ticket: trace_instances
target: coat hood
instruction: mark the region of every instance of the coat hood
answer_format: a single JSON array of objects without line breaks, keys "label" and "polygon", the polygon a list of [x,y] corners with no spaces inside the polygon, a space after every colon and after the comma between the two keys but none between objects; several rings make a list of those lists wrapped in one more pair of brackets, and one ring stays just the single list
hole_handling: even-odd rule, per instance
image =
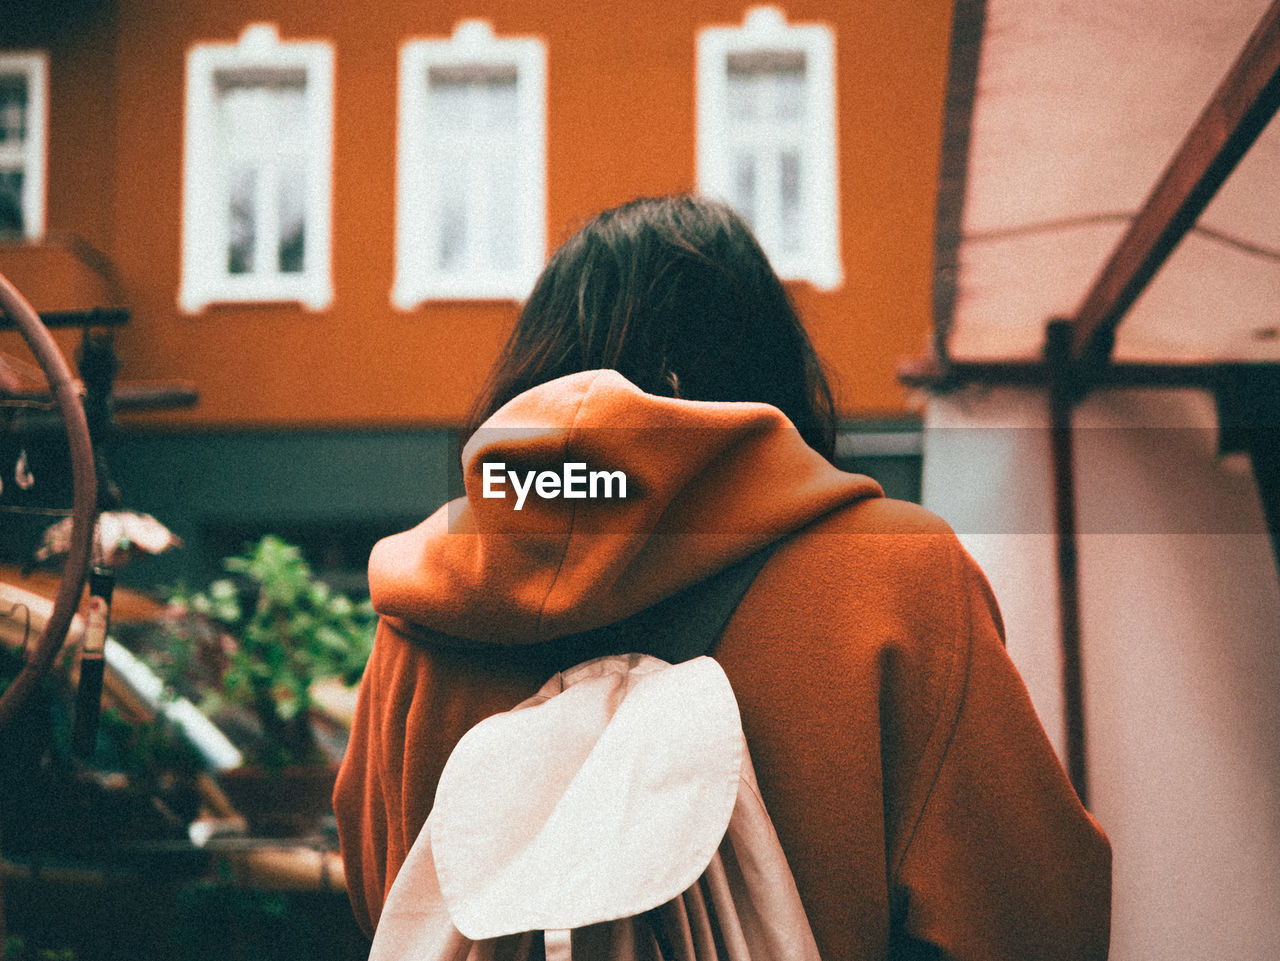
[{"label": "coat hood", "polygon": [[[465,496],[450,502],[417,527],[379,542],[371,555],[369,581],[375,609],[409,635],[448,635],[462,643],[529,644],[604,626],[647,608],[847,503],[883,493],[872,479],[839,471],[808,446],[780,410],[764,404],[686,401],[645,394],[614,370],[579,372],[533,388],[503,406],[472,436],[462,454]],[[564,497],[566,465],[572,465],[570,488],[587,496]],[[601,472],[592,497],[590,474]],[[625,477],[625,497],[620,496],[619,470]],[[531,479],[545,473],[541,491]]]}]

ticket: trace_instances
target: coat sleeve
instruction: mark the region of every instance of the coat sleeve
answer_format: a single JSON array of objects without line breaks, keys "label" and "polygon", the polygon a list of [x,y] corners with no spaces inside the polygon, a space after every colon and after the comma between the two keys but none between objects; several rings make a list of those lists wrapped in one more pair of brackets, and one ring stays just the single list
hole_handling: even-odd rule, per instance
[{"label": "coat sleeve", "polygon": [[1080,804],[1040,724],[1022,680],[1004,650],[1000,620],[989,587],[976,565],[957,543],[960,591],[957,643],[960,667],[942,710],[943,724],[935,761],[922,767],[915,825],[906,825],[908,841],[891,876],[895,937],[901,958],[1088,961],[1106,958],[1109,944],[1111,856],[1107,837]]},{"label": "coat sleeve", "polygon": [[333,802],[348,894],[355,917],[366,936],[372,938],[381,906],[385,885],[385,855],[388,823],[378,738],[376,733],[379,675],[372,663],[361,684],[350,738],[335,788]]}]

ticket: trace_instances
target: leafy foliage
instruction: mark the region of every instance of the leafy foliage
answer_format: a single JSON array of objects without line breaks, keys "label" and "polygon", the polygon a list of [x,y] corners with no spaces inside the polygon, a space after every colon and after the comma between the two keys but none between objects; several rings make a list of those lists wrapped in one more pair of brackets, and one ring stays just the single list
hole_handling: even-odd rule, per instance
[{"label": "leafy foliage", "polygon": [[269,534],[243,554],[224,559],[224,566],[233,577],[216,580],[201,592],[176,591],[170,599],[171,613],[167,630],[165,675],[202,679],[204,709],[212,712],[222,701],[251,709],[261,724],[266,746],[257,761],[271,767],[320,761],[310,715],[313,706],[311,688],[315,681],[334,676],[351,685],[360,679],[371,651],[376,617],[369,602],[358,604],[316,578],[297,547]]},{"label": "leafy foliage", "polygon": [[26,939],[17,934],[4,937],[4,952],[0,956],[11,961],[25,961],[29,959],[33,961],[75,961],[78,956],[76,951],[71,948],[62,948],[58,949],[40,948],[27,944]]}]

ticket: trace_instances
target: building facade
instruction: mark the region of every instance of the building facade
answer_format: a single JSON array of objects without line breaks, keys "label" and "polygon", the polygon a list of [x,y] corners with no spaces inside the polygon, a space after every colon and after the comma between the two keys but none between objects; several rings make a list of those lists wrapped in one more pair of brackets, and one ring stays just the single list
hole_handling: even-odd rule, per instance
[{"label": "building facade", "polygon": [[[131,317],[114,335],[123,380],[178,379],[194,382],[201,398],[193,408],[122,416],[126,449],[115,471],[156,506],[190,515],[200,501],[230,501],[265,521],[298,513],[285,490],[245,503],[229,479],[272,457],[280,434],[312,437],[290,468],[327,479],[342,445],[358,434],[371,465],[430,433],[458,427],[545,256],[587,216],[634,197],[698,189],[730,201],[750,219],[788,284],[832,373],[847,421],[909,417],[894,366],[923,349],[930,329],[933,226],[951,9],[946,2],[894,5],[801,1],[761,8],[738,2],[567,5],[546,0],[379,4],[376,8],[296,0],[176,4],[147,0],[16,0],[0,41],[0,127],[38,139],[21,185],[11,169],[0,186],[28,215],[8,222],[0,265],[43,311],[118,300]],[[68,237],[81,238],[106,257],[111,282],[67,258]],[[348,508],[370,484],[358,465],[331,477]],[[433,492],[373,514],[407,516],[434,506]],[[240,450],[239,461],[199,460],[199,450]],[[21,351],[14,334],[0,332],[0,350]],[[78,335],[64,330],[58,338],[73,356]],[[198,539],[195,519],[176,523]]]}]

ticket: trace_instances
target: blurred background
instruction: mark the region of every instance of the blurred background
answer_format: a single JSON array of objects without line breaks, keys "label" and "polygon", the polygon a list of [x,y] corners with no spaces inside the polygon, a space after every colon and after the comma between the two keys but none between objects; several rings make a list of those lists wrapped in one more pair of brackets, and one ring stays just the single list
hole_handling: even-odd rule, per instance
[{"label": "blurred background", "polygon": [[[358,957],[367,947],[350,925],[321,781],[321,809],[286,823],[255,818],[231,771],[286,768],[333,767],[369,637],[364,566],[376,540],[426,518],[457,488],[457,436],[544,258],[587,217],[637,196],[694,190],[726,200],[748,219],[788,287],[834,380],[841,421],[837,462],[941,513],[987,571],[1005,616],[1009,649],[1074,782],[1116,848],[1113,958],[1280,957],[1280,584],[1275,567],[1280,516],[1280,136],[1280,7],[1257,0],[927,0],[906,4],[793,0],[775,8],[716,0],[639,4],[517,0],[359,5],[328,0],[6,0],[0,15],[0,271],[32,302],[82,383],[104,511],[155,519],[121,536],[101,729],[88,757],[74,751],[72,694],[80,670],[69,654],[16,719],[1,720],[3,914],[13,957]],[[73,500],[67,433],[25,339],[0,319],[0,589],[8,677],[29,663],[34,597],[53,598],[67,546],[45,540]],[[280,585],[309,628],[254,649],[253,605]],[[278,650],[299,651],[296,670],[269,678],[277,715],[257,714],[235,686]],[[76,619],[66,649],[85,647],[86,618]],[[322,629],[342,638],[336,653],[316,641]]]},{"label": "blurred background", "polygon": [[[583,218],[639,195],[659,195],[698,187],[696,36],[707,26],[743,31],[743,5],[383,4],[368,12],[340,4],[19,2],[6,19],[4,46],[47,53],[48,95],[42,106],[48,117],[43,220],[20,247],[5,245],[0,266],[42,311],[120,306],[130,315],[113,333],[121,381],[187,381],[199,392],[198,404],[139,415],[124,410],[112,468],[132,507],[160,516],[184,541],[185,550],[123,574],[141,581],[210,566],[251,534],[285,528],[327,566],[358,577],[372,540],[424,518],[444,498],[452,439],[544,258]],[[787,18],[826,30],[827,61],[806,65],[806,37],[791,63],[753,62],[748,32],[734,73],[722,52],[717,130],[723,191],[762,205],[775,252],[792,262],[793,293],[841,388],[841,410],[850,421],[890,435],[891,477],[904,495],[918,497],[918,438],[894,364],[924,349],[929,336],[932,233],[951,7],[937,2],[889,11],[820,4],[786,10]],[[452,140],[441,163],[457,183],[432,176],[429,157],[398,181],[397,150],[405,166],[442,136]],[[247,27],[269,23],[265,55],[233,56]],[[730,110],[759,112],[765,147],[739,145],[745,129]],[[100,252],[107,278],[70,252],[62,234],[73,234]],[[283,263],[268,234],[287,235],[290,217],[302,252]],[[412,78],[403,74],[402,51],[417,38],[444,48],[420,53]],[[449,49],[460,22],[486,20],[469,62],[466,33]],[[226,59],[195,78],[188,57],[201,47]],[[798,226],[819,218],[838,224],[838,235],[807,239]],[[814,139],[811,114],[838,103]],[[79,332],[62,331],[68,357],[78,350]],[[842,70],[831,63],[830,42],[838,34]],[[818,284],[804,274],[824,260]],[[415,81],[418,102],[402,110]]]}]

